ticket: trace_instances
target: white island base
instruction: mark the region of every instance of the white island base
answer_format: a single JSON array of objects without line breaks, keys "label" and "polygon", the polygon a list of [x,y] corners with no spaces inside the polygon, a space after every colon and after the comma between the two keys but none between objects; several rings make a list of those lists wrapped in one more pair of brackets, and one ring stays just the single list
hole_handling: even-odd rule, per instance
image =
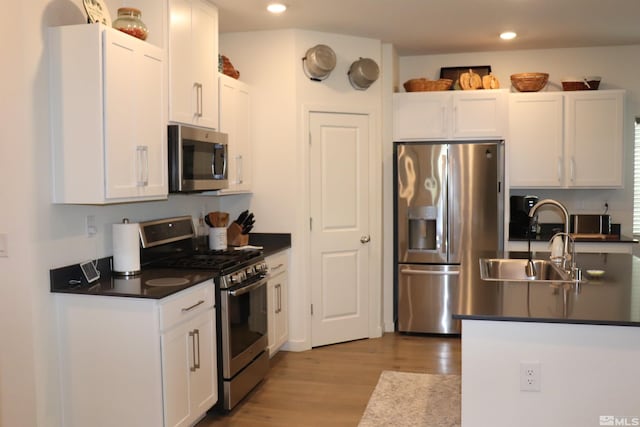
[{"label": "white island base", "polygon": [[[462,427],[469,427],[531,427],[625,425],[640,425],[640,327],[578,324],[474,320],[462,319]],[[529,362],[540,363],[540,391],[521,391],[520,364]]]}]

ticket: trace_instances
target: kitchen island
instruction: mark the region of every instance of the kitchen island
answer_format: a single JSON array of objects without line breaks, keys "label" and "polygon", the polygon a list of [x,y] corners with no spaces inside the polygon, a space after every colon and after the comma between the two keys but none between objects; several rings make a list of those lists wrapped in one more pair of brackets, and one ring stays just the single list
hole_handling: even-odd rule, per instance
[{"label": "kitchen island", "polygon": [[[463,427],[484,426],[569,426],[640,425],[640,398],[638,392],[640,378],[640,259],[627,254],[589,254],[579,253],[576,264],[583,269],[588,282],[579,285],[538,283],[492,282],[478,280],[473,290],[476,303],[458,308],[453,317],[462,320],[462,423]],[[585,272],[593,269],[606,271],[600,279],[590,279]],[[534,379],[521,378],[528,367],[536,371]],[[523,258],[527,253],[508,253],[498,257]],[[610,420],[628,424],[602,424]],[[545,258],[548,254],[536,253],[536,258]]]}]

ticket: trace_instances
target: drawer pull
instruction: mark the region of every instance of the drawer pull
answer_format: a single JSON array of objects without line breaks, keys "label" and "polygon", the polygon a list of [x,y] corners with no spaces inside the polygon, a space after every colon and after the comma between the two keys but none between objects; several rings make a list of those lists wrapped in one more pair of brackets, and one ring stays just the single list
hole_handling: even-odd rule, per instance
[{"label": "drawer pull", "polygon": [[203,300],[201,300],[199,301],[193,305],[189,307],[183,308],[181,310],[182,312],[186,312],[190,311],[195,308],[204,303],[206,302]]},{"label": "drawer pull", "polygon": [[273,267],[271,267],[271,271],[274,271],[284,267],[284,264],[282,263],[279,264]]}]

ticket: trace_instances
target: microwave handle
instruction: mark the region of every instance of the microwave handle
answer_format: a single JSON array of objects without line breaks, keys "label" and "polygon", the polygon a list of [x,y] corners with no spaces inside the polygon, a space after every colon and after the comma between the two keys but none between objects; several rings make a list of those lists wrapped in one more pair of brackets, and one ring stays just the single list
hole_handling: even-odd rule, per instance
[{"label": "microwave handle", "polygon": [[[223,157],[222,173],[221,176],[226,178],[227,174],[227,162],[228,152],[226,147],[228,147],[226,145],[222,145],[224,154]],[[215,154],[214,154],[211,159],[211,168],[212,174],[213,176],[217,176],[216,170],[215,165],[216,167],[215,160]]]}]

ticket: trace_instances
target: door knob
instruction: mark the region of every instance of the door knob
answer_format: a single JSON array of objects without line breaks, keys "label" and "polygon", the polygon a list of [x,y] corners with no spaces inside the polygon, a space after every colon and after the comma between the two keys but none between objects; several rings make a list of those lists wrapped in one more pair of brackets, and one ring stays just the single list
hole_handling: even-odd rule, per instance
[{"label": "door knob", "polygon": [[364,245],[364,243],[368,243],[370,240],[370,236],[368,235],[364,236],[362,236],[360,240],[362,244],[363,243]]}]

